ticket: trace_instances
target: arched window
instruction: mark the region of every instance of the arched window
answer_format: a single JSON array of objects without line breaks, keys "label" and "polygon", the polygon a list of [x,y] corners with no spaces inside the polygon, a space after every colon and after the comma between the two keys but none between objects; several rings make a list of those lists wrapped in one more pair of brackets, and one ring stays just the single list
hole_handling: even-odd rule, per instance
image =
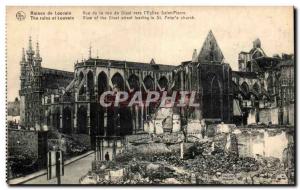
[{"label": "arched window", "polygon": [[153,92],[154,88],[154,82],[153,78],[149,75],[145,77],[144,82],[145,86],[147,90],[152,90]]},{"label": "arched window", "polygon": [[249,87],[247,83],[245,82],[243,82],[241,86],[242,94],[243,92],[244,96],[248,96],[249,94]]},{"label": "arched window", "polygon": [[222,118],[222,92],[220,83],[217,77],[214,73],[208,73],[207,75],[203,76],[205,78],[202,78],[203,84],[203,114],[204,118]]},{"label": "arched window", "polygon": [[134,91],[139,91],[140,87],[139,79],[138,76],[137,76],[134,74],[132,74],[132,76],[131,74],[128,80],[128,81],[130,88],[136,90]]},{"label": "arched window", "polygon": [[89,71],[87,75],[87,90],[91,96],[92,95],[94,94],[94,79],[92,71]]},{"label": "arched window", "polygon": [[161,88],[164,88],[166,91],[168,88],[168,79],[164,76],[162,76],[159,80],[158,82]]},{"label": "arched window", "polygon": [[78,77],[79,77],[79,83],[82,81],[84,76],[82,72],[81,71]]},{"label": "arched window", "polygon": [[221,90],[220,84],[217,78],[215,76],[212,80],[211,85],[211,112],[212,118],[221,118],[221,108],[222,110],[221,101],[222,101]]},{"label": "arched window", "polygon": [[81,95],[85,94],[85,88],[83,82],[84,78],[84,74],[81,72],[80,72],[78,80],[80,82],[78,84],[80,89],[79,90],[79,95]]},{"label": "arched window", "polygon": [[98,86],[98,95],[100,95],[104,92],[108,90],[107,75],[102,71],[98,76],[98,82],[97,80]]},{"label": "arched window", "polygon": [[258,94],[260,93],[260,88],[258,84],[256,82],[253,86],[253,91]]},{"label": "arched window", "polygon": [[124,80],[120,73],[115,73],[117,74],[114,74],[111,80],[112,80],[113,88],[113,89],[118,91],[122,91],[126,88],[124,88],[125,85]]}]

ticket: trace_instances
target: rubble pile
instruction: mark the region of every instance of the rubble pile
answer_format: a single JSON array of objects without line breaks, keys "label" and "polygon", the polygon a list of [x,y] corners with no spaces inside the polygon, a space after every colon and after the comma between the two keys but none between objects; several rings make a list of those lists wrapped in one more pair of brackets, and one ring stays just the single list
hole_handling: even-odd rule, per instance
[{"label": "rubble pile", "polygon": [[[225,132],[216,132],[213,137],[198,138],[191,136],[186,136],[182,133],[147,134],[132,136],[127,140],[126,150],[116,156],[114,161],[95,161],[92,166],[92,173],[83,179],[81,183],[96,184],[287,184],[289,178],[292,178],[293,172],[287,173],[286,169],[291,168],[293,165],[288,161],[293,154],[292,147],[285,149],[283,160],[273,157],[266,157],[259,154],[249,157],[244,154],[239,156],[239,143],[238,139],[243,132],[235,133],[229,132],[225,130]],[[254,131],[252,135],[261,135],[261,131]]]},{"label": "rubble pile", "polygon": [[202,172],[207,173],[210,175],[214,175],[218,172],[225,173],[234,173],[243,172],[257,171],[259,167],[259,165],[255,159],[253,158],[245,157],[247,158],[240,158],[235,155],[227,154],[223,152],[214,152],[214,155],[210,155],[198,156],[194,159],[193,160],[189,160],[184,164],[184,168],[193,172]]}]

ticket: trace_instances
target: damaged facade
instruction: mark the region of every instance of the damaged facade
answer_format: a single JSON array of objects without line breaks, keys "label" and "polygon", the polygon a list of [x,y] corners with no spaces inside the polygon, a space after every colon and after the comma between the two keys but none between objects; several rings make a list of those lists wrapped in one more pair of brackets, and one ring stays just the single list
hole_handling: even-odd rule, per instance
[{"label": "damaged facade", "polygon": [[[240,52],[239,57],[239,71],[232,71],[230,65],[226,63],[222,52],[212,32],[210,31],[199,53],[195,49],[191,61],[182,62],[179,66],[156,64],[153,59],[147,63],[100,59],[92,57],[90,48],[89,59],[74,63],[74,72],[61,71],[42,67],[42,59],[40,55],[38,44],[35,52],[29,39],[29,47],[25,54],[24,49],[21,63],[21,87],[20,91],[21,125],[41,130],[44,125],[57,129],[64,133],[78,133],[91,134],[92,144],[96,136],[122,136],[137,133],[144,130],[147,123],[147,130],[151,130],[150,123],[153,119],[154,125],[170,125],[161,131],[177,131],[189,122],[196,121],[195,127],[199,126],[201,120],[230,123],[241,125],[256,123],[294,125],[294,55],[287,55],[268,57],[263,51],[259,38],[253,42],[253,48],[248,52]],[[172,109],[172,116],[162,117],[161,110],[155,106],[143,107],[136,106],[128,107],[116,107],[112,109],[102,107],[99,103],[99,98],[106,90],[127,91],[140,91],[145,92],[153,90],[160,91],[193,91],[197,93],[196,102],[200,104],[199,108],[188,108]]]},{"label": "damaged facade", "polygon": [[260,122],[266,124],[294,125],[294,56],[292,55],[282,54],[282,57],[275,55],[272,57],[267,56],[262,48],[260,40],[256,39],[253,43],[253,48],[248,52],[241,52],[239,55],[239,71],[233,71],[232,76],[232,81],[235,111],[234,114],[234,120],[236,123],[249,124]]}]

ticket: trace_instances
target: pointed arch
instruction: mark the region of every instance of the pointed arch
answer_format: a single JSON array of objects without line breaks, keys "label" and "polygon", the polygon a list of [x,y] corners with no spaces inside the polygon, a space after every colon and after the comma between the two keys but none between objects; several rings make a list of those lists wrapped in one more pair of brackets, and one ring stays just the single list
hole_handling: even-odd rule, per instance
[{"label": "pointed arch", "polygon": [[140,90],[140,86],[139,77],[134,74],[132,74],[128,79],[128,81],[130,88],[136,90],[134,91],[138,91]]},{"label": "pointed arch", "polygon": [[203,109],[203,116],[206,118],[222,118],[222,108],[223,110],[222,103],[222,89],[221,84],[216,74],[212,73],[209,73],[205,75],[203,86]]},{"label": "pointed arch", "polygon": [[108,78],[105,72],[102,71],[102,73],[101,71],[99,75],[98,73],[97,85],[98,83],[98,95],[100,95],[104,92],[108,90],[108,82],[107,78]]},{"label": "pointed arch", "polygon": [[80,72],[78,78],[79,76],[79,83],[83,80],[84,76],[83,72],[82,71]]},{"label": "pointed arch", "polygon": [[[79,91],[79,95],[81,95],[85,94],[85,87],[83,83],[82,85],[78,87],[80,88]],[[84,79],[84,75],[83,72],[80,72],[78,78],[79,76],[78,81],[80,82],[77,84],[80,85]]]},{"label": "pointed arch", "polygon": [[78,129],[78,133],[80,133],[84,134],[88,133],[87,128],[87,110],[85,106],[80,106],[77,113],[77,119]]},{"label": "pointed arch", "polygon": [[160,87],[165,89],[166,91],[168,88],[168,79],[164,76],[163,76],[159,79],[158,83],[160,86]]},{"label": "pointed arch", "polygon": [[222,92],[220,83],[217,77],[213,77],[212,81],[211,82],[211,100],[211,117],[214,118],[222,118]]},{"label": "pointed arch", "polygon": [[243,82],[241,86],[241,90],[244,96],[248,97],[249,93],[249,87],[247,83],[245,82]]},{"label": "pointed arch", "polygon": [[91,96],[92,95],[94,94],[94,76],[92,71],[89,71],[87,74],[87,90]]},{"label": "pointed arch", "polygon": [[113,85],[113,89],[114,89],[118,91],[123,91],[125,89],[125,85],[124,80],[121,74],[117,72],[118,73],[115,73],[111,79]]},{"label": "pointed arch", "polygon": [[257,82],[255,82],[252,89],[253,89],[253,92],[259,94],[260,92],[260,88]]},{"label": "pointed arch", "polygon": [[155,86],[154,83],[154,79],[149,75],[147,75],[144,79],[144,84],[147,90],[152,90],[153,91]]}]

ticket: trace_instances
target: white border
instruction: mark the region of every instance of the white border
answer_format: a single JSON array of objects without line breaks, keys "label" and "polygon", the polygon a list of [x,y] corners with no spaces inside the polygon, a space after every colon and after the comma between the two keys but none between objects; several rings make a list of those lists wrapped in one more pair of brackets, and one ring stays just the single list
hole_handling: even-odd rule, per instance
[{"label": "white border", "polygon": [[[26,2],[21,0],[12,0],[6,1],[2,0],[0,3],[0,46],[1,44],[0,53],[0,106],[0,124],[1,122],[0,131],[0,155],[2,155],[0,162],[0,189],[7,189],[11,188],[6,183],[6,159],[5,155],[6,151],[6,143],[5,139],[6,131],[6,92],[5,57],[5,6],[12,5],[39,5],[43,6],[52,5],[58,6],[63,5],[73,5],[77,6],[92,5],[136,5],[140,6],[149,5],[163,5],[161,6],[170,5],[201,5],[203,6],[208,5],[227,6],[231,5],[236,6],[265,6],[270,5],[274,6],[290,5],[294,5],[296,9],[300,7],[300,0],[274,0],[270,1],[264,0],[253,0],[249,1],[233,0],[225,0],[221,1],[213,0],[209,0],[198,2],[195,0],[174,0],[170,1],[164,0],[141,1],[137,0],[129,0],[125,1],[117,0],[104,0],[100,3],[92,0],[83,0],[85,1],[74,0],[70,1],[66,0],[53,0],[49,1],[27,0]],[[133,187],[109,187],[105,186],[103,187],[87,187],[90,188],[105,188],[128,189]],[[299,158],[297,161],[297,181],[299,184]],[[18,189],[32,189],[35,187],[18,187]],[[299,140],[297,137],[297,154],[299,151]],[[300,68],[298,64],[297,69],[298,76],[300,72]],[[276,187],[276,189],[285,189],[289,187]],[[299,19],[296,19],[296,26],[300,25],[299,24]],[[299,100],[299,91],[297,91],[297,100]],[[297,48],[296,56],[299,55],[299,49]],[[299,82],[297,79],[297,89],[299,89]],[[158,189],[167,188],[165,187],[154,187]],[[40,189],[45,189],[48,187],[37,187]],[[209,187],[212,189],[220,188],[222,187]],[[299,129],[297,129],[297,136],[298,138]],[[252,187],[245,187],[246,189],[250,189]],[[151,186],[149,187],[144,187],[142,188],[152,188]],[[63,189],[67,187],[58,187]],[[187,188],[185,187],[178,187],[181,188]],[[198,188],[204,188],[202,187],[195,187]],[[298,39],[296,43],[298,45]],[[175,188],[173,187],[168,187],[169,188]],[[298,102],[297,107],[298,109]]]}]

